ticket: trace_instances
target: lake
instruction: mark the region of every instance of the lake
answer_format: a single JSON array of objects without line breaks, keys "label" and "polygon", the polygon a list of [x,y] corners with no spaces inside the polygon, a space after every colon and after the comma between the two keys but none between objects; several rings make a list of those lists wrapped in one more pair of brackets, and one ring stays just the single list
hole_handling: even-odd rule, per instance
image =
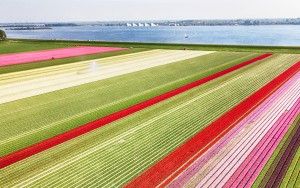
[{"label": "lake", "polygon": [[211,44],[230,44],[253,45],[270,45],[293,46],[300,46],[300,25],[277,25],[273,26],[185,26],[141,27],[94,26],[59,27],[55,27],[51,30],[39,30],[15,31],[6,30],[8,37],[13,38],[45,39],[61,39],[84,40],[110,41],[135,42],[150,42],[173,43]]}]

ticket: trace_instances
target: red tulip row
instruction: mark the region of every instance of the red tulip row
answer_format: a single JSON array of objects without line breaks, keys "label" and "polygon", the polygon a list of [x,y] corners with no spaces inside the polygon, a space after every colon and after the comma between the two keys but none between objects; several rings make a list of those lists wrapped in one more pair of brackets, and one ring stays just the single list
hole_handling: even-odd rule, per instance
[{"label": "red tulip row", "polygon": [[260,104],[283,84],[299,71],[300,71],[300,62],[298,62],[260,89],[236,106],[234,107],[189,140],[160,161],[144,172],[135,179],[127,184],[126,187],[164,187],[170,183],[175,178],[181,173],[191,164],[213,145],[229,131],[244,117],[251,112],[254,108]]},{"label": "red tulip row", "polygon": [[21,150],[12,153],[0,158],[0,169],[10,165],[24,159],[53,147],[74,138],[84,134],[115,121],[130,115],[134,113],[156,104],[163,101],[192,89],[210,81],[220,77],[234,71],[253,63],[257,62],[271,56],[273,54],[264,54],[257,57],[239,64],[227,69],[216,73],[209,76],[188,84],[168,92],[150,99],[127,108],[104,117],[97,120],[81,126],[64,133],[48,139],[36,144]]}]

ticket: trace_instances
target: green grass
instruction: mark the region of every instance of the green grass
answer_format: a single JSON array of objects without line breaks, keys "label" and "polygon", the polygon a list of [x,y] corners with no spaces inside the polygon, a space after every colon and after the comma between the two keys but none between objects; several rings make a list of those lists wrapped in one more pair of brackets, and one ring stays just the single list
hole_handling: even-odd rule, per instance
[{"label": "green grass", "polygon": [[281,188],[290,187],[288,188],[293,188],[300,184],[300,180],[299,174],[300,168],[300,148],[298,148],[298,149],[287,172],[287,173],[284,178],[280,185]]},{"label": "green grass", "polygon": [[52,49],[59,48],[71,47],[75,45],[71,44],[63,43],[48,43],[32,41],[24,41],[12,40],[9,40],[5,41],[0,41],[0,54],[14,53],[31,51],[42,50]]},{"label": "green grass", "polygon": [[144,110],[131,116],[101,128],[29,158],[2,170],[2,175],[0,178],[0,183],[5,186],[11,186],[19,183],[23,186],[50,187],[59,187],[63,186],[70,187],[75,186],[119,187],[155,163],[202,129],[215,119],[264,85],[290,66],[295,63],[295,57],[291,55],[279,55],[264,61],[254,64],[201,86]]},{"label": "green grass", "polygon": [[[294,134],[297,129],[296,120],[295,123],[292,124],[283,138],[279,144],[276,148],[272,155],[262,170],[259,175],[256,179],[252,186],[253,187],[257,187],[257,188],[261,187],[265,187],[269,179],[282,156],[288,145]],[[298,120],[299,122],[300,117],[299,115]]]},{"label": "green grass", "polygon": [[25,42],[25,43],[30,42],[35,42],[39,44],[43,43],[50,44],[57,44],[80,45],[94,45],[107,46],[130,47],[138,48],[157,49],[183,49],[200,50],[223,51],[249,52],[256,52],[263,53],[267,52],[282,53],[293,53],[300,54],[300,47],[278,46],[262,46],[240,45],[221,45],[199,44],[179,44],[157,43],[149,43],[127,42],[100,42],[102,41],[96,42],[81,41],[59,40],[43,40],[21,39],[11,39],[13,40]]},{"label": "green grass", "polygon": [[[235,53],[219,52],[171,64],[160,66],[145,70],[112,78],[57,91],[4,104],[0,105],[0,111],[6,112],[0,115],[0,128],[6,132],[0,132],[0,152],[1,156],[12,152],[71,129],[130,106],[180,86],[237,64],[258,55],[250,53]],[[18,138],[4,142],[7,139],[19,136],[23,134],[25,135]],[[35,133],[25,134],[31,131]]]}]

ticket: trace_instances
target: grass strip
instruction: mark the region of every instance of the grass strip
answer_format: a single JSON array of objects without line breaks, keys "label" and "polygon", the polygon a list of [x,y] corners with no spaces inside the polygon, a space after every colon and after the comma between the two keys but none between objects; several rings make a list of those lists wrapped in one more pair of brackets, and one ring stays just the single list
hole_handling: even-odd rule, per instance
[{"label": "grass strip", "polygon": [[[300,147],[298,147],[298,149],[287,171],[287,172],[284,177],[279,187],[283,188],[290,187],[295,187],[295,185],[299,185],[300,178],[299,174],[300,170]],[[295,122],[298,123],[297,126],[300,126],[300,116],[298,116],[298,121]]]},{"label": "grass strip", "polygon": [[279,87],[284,83],[292,76],[300,70],[300,61],[287,70],[250,96],[226,113],[219,118],[203,130],[175,150],[166,157],[151,167],[136,178],[132,181],[127,184],[126,187],[154,187],[159,186],[163,187],[167,185],[179,174],[187,167],[197,158],[202,154],[208,149],[230,130],[235,126],[237,122],[248,114],[267,97],[270,95]]},{"label": "grass strip", "polygon": [[49,43],[32,41],[11,40],[10,40],[5,40],[7,41],[0,41],[0,54],[16,53],[23,52],[41,50],[46,50],[60,48],[70,47],[74,47],[75,46],[74,44],[66,43],[58,43],[54,42]]},{"label": "grass strip", "polygon": [[129,42],[115,42],[95,41],[91,41],[59,40],[55,40],[22,39],[11,39],[8,41],[14,41],[33,44],[36,43],[40,45],[44,43],[45,44],[53,44],[76,45],[91,45],[112,46],[116,46],[130,48],[136,48],[159,49],[176,49],[183,50],[181,49],[198,50],[219,51],[252,52],[264,53],[268,52],[279,53],[292,53],[299,54],[300,47],[284,46],[266,46],[244,45],[237,45],[205,44],[181,44],[159,43],[151,43]]},{"label": "grass strip", "polygon": [[24,149],[15,152],[6,156],[0,158],[0,168],[3,168],[14,163],[19,161],[57,145],[86,133],[103,126],[117,120],[132,114],[148,107],[182,93],[199,86],[212,80],[234,71],[251,64],[264,59],[271,56],[273,54],[264,54],[250,60],[237,65],[209,76],[186,85],[158,96],[125,109],[114,113],[95,121],[79,127],[62,134],[56,136]]}]

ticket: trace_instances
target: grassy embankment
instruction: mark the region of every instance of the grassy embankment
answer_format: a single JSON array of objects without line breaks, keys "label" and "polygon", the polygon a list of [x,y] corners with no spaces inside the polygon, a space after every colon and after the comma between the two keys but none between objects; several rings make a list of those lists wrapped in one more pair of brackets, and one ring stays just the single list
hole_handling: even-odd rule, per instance
[{"label": "grassy embankment", "polygon": [[[159,43],[149,43],[127,42],[106,42],[98,41],[100,42],[92,41],[81,41],[59,40],[43,40],[21,39],[12,39],[7,41],[8,43],[11,42],[16,41],[24,45],[38,45],[42,46],[53,45],[64,45],[68,46],[79,45],[84,45],[107,46],[114,46],[130,48],[130,47],[135,48],[159,49],[163,48],[166,49],[182,49],[199,50],[222,51],[248,52],[263,52],[286,53],[300,53],[300,47],[286,46],[269,46],[235,45],[221,45],[199,44],[181,44]],[[25,49],[24,47],[20,47],[20,49]],[[2,53],[1,47],[0,49],[0,53]]]}]

